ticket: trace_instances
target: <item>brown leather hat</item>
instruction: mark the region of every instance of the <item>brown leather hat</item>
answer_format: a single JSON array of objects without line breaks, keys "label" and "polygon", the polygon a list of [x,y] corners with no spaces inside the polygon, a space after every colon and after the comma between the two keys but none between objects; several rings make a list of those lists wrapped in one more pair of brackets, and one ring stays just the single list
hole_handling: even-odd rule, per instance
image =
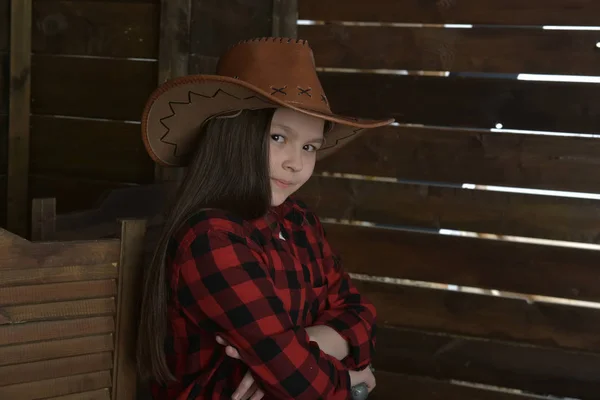
[{"label": "brown leather hat", "polygon": [[333,114],[316,72],[313,53],[306,41],[283,38],[258,38],[241,42],[230,48],[219,60],[216,75],[190,75],[168,81],[155,90],[147,102],[142,118],[142,137],[148,153],[158,163],[165,166],[184,166],[189,162],[195,137],[204,123],[211,118],[226,115],[244,109],[252,109],[285,107],[329,121],[329,130],[325,133],[326,143],[317,153],[318,160],[331,154],[353,139],[364,129],[380,127],[393,123],[394,119],[376,120],[361,119]]}]

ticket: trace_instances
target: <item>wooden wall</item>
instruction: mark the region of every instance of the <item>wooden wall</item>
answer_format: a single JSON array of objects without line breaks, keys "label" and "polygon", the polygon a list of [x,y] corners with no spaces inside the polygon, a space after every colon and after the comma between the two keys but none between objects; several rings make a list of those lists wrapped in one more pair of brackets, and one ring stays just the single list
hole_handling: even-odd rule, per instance
[{"label": "wooden wall", "polygon": [[[469,189],[462,183],[599,193],[600,139],[491,131],[499,123],[506,129],[595,134],[600,129],[598,84],[516,80],[519,73],[540,74],[599,75],[598,31],[544,30],[539,25],[600,25],[600,2],[588,0],[432,1],[339,0],[335,1],[306,0],[299,2],[299,19],[327,22],[298,26],[298,36],[312,44],[323,83],[335,111],[371,117],[394,116],[400,124],[367,134],[318,166],[318,175],[302,190],[305,197],[327,221],[329,235],[361,289],[378,306],[380,330],[375,366],[378,370],[377,398],[446,399],[523,399],[542,394],[595,400],[600,392],[598,331],[600,327],[600,310],[576,306],[563,299],[597,302],[600,298],[598,275],[600,204],[596,199]],[[587,249],[509,241],[509,236],[566,241]],[[475,237],[444,236],[442,229],[473,232]],[[472,29],[444,27],[438,24],[474,24]],[[470,291],[447,290],[449,285],[476,288]],[[374,22],[361,26],[347,22]],[[381,26],[380,22],[404,24]]]},{"label": "wooden wall", "polygon": [[8,152],[8,106],[9,84],[8,78],[9,76],[9,60],[8,56],[10,27],[9,19],[10,13],[10,4],[9,0],[0,0],[0,227],[4,227],[6,222],[6,185]]}]

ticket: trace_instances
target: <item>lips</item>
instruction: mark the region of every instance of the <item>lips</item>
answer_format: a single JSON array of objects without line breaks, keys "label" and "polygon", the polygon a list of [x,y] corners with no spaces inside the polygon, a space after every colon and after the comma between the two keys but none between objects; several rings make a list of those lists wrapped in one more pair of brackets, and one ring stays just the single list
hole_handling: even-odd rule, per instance
[{"label": "lips", "polygon": [[290,182],[286,181],[273,178],[272,177],[272,181],[279,187],[283,189],[285,189],[291,186],[293,184]]}]

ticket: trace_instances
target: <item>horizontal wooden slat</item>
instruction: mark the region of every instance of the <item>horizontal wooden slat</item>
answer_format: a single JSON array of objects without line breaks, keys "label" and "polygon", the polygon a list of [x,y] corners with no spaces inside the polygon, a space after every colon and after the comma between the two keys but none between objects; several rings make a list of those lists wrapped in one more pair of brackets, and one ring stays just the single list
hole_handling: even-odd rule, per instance
[{"label": "horizontal wooden slat", "polygon": [[490,185],[588,192],[600,192],[600,171],[597,167],[600,163],[600,140],[596,139],[537,135],[527,135],[481,131],[409,127],[387,127],[368,132],[346,145],[344,149],[317,163],[316,170],[398,178],[406,180],[445,182],[456,184],[470,183]]},{"label": "horizontal wooden slat", "polygon": [[116,239],[110,239],[90,241],[56,242],[31,242],[9,232],[5,230],[0,230],[0,248],[10,248],[10,252],[0,252],[0,270],[11,269],[41,268],[54,267],[94,265],[101,264],[113,264],[118,262],[120,255],[120,242]]},{"label": "horizontal wooden slat", "polygon": [[489,385],[523,390],[532,393],[582,399],[595,398],[600,391],[600,383],[597,378],[597,372],[600,367],[600,355],[565,351],[532,346],[521,346],[514,344],[464,337],[388,328],[378,329],[377,338],[377,351],[373,364],[377,370],[381,370],[436,378],[436,379],[465,381]]},{"label": "horizontal wooden slat", "polygon": [[[92,281],[85,281],[26,286],[6,287],[0,290],[0,306],[49,302],[78,299],[108,297],[116,295],[116,284],[115,280],[96,280]],[[111,272],[115,269],[111,267]]]},{"label": "horizontal wooden slat", "polygon": [[0,326],[0,346],[4,345],[68,338],[90,335],[109,333],[113,333],[115,328],[113,317],[93,317],[74,320],[36,322],[11,326]]},{"label": "horizontal wooden slat", "polygon": [[114,189],[130,187],[134,184],[114,181],[96,180],[63,176],[35,175],[30,175],[30,201],[36,198],[56,198],[56,212],[59,214],[71,212],[88,210],[95,207]]},{"label": "horizontal wooden slat", "polygon": [[67,57],[44,55],[33,55],[32,60],[32,114],[63,115],[83,117],[91,117],[120,120],[139,121],[147,98],[157,85],[157,62],[116,59],[102,59]]},{"label": "horizontal wooden slat", "polygon": [[32,52],[40,54],[44,53],[120,57],[158,58],[159,19],[160,5],[152,2],[127,2],[52,1],[45,0],[33,2]]},{"label": "horizontal wooden slat", "polygon": [[0,325],[5,324],[17,324],[36,321],[62,319],[78,317],[86,317],[104,315],[114,315],[116,309],[115,298],[103,298],[99,299],[92,299],[72,301],[48,303],[31,305],[24,305],[0,307]]},{"label": "horizontal wooden slat", "polygon": [[443,228],[478,232],[596,243],[600,240],[598,229],[600,217],[598,200],[582,199],[523,194],[410,184],[391,183],[357,179],[334,178],[314,176],[298,192],[320,216],[325,217],[374,222],[382,224],[405,225],[435,229]]},{"label": "horizontal wooden slat", "polygon": [[600,6],[595,0],[529,0],[525,2],[518,0],[504,0],[500,2],[491,0],[433,1],[409,0],[400,2],[385,0],[374,0],[366,2],[362,0],[335,0],[326,2],[318,0],[304,0],[298,2],[299,19],[351,21],[401,22],[406,23],[447,23],[482,24],[529,25],[597,25]]},{"label": "horizontal wooden slat", "polygon": [[332,224],[324,224],[331,245],[341,256],[345,269],[354,273],[430,282],[447,283],[455,285],[593,301],[600,300],[600,289],[597,284],[598,266],[598,251],[471,238]]},{"label": "horizontal wooden slat", "polygon": [[400,398],[426,400],[464,400],[468,399],[485,400],[519,400],[538,399],[538,397],[512,393],[500,390],[489,390],[485,388],[479,388],[442,381],[381,371],[375,371],[376,387],[369,395],[368,399],[379,400],[386,400]]},{"label": "horizontal wooden slat", "polygon": [[600,67],[596,46],[598,35],[595,31],[525,30],[503,28],[457,29],[425,28],[362,27],[334,25],[312,26],[300,25],[298,29],[299,37],[308,41],[315,53],[317,65],[321,67],[372,69],[425,70],[432,71],[516,73],[596,75]]},{"label": "horizontal wooden slat", "polygon": [[97,372],[60,378],[18,384],[0,387],[0,398],[15,400],[22,400],[41,399],[82,392],[105,388],[111,386],[111,376],[109,371]]},{"label": "horizontal wooden slat", "polygon": [[114,350],[113,343],[114,339],[112,334],[104,334],[106,335],[88,336],[69,339],[38,342],[20,345],[0,346],[0,366],[33,362],[80,355],[110,351]]},{"label": "horizontal wooden slat", "polygon": [[106,389],[101,389],[93,391],[78,393],[70,395],[55,397],[47,399],[45,400],[110,400],[110,392],[108,388],[104,388]]},{"label": "horizontal wooden slat", "polygon": [[600,112],[600,100],[596,94],[597,85],[581,83],[547,82],[538,82],[509,79],[458,77],[407,76],[378,74],[321,72],[320,77],[333,109],[337,113],[366,117],[394,117],[399,123],[405,123],[490,129],[501,123],[506,129],[524,129],[567,132],[598,132],[597,116]]},{"label": "horizontal wooden slat", "polygon": [[112,352],[104,352],[79,356],[62,358],[38,362],[0,367],[0,387],[8,385],[44,380],[101,371],[106,371],[112,368]]},{"label": "horizontal wooden slat", "polygon": [[522,300],[444,290],[420,288],[416,287],[354,280],[354,284],[365,297],[372,301],[377,309],[377,319],[379,324],[406,328],[466,335],[575,350],[600,351],[600,343],[597,333],[600,328],[600,310],[596,309],[547,303],[529,303]]},{"label": "horizontal wooden slat", "polygon": [[[90,179],[142,183],[151,183],[154,179],[154,165],[144,148],[139,125],[130,123],[34,116],[31,120],[30,169],[32,174],[41,175],[63,175]],[[50,147],[54,151],[47,151]]]},{"label": "horizontal wooden slat", "polygon": [[57,283],[66,282],[97,280],[103,280],[117,278],[117,264],[101,264],[99,265],[77,266],[51,267],[47,268],[23,269],[3,270],[0,274],[0,287]]}]

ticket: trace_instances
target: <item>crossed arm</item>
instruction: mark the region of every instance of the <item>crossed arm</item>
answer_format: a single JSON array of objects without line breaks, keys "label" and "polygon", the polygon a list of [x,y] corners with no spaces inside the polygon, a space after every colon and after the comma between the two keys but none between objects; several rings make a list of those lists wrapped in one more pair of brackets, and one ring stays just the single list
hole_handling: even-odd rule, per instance
[{"label": "crossed arm", "polygon": [[[188,317],[200,326],[220,336],[237,349],[241,357],[266,394],[271,398],[319,399],[349,399],[352,380],[351,370],[369,365],[374,341],[371,329],[375,316],[374,307],[362,300],[347,278],[334,263],[328,268],[329,290],[328,301],[331,307],[320,315],[312,328],[302,328],[294,325],[275,292],[259,249],[245,238],[233,231],[214,229],[197,235],[182,245],[178,264],[179,272],[176,284],[177,300]],[[312,341],[317,336],[326,340]]]}]

